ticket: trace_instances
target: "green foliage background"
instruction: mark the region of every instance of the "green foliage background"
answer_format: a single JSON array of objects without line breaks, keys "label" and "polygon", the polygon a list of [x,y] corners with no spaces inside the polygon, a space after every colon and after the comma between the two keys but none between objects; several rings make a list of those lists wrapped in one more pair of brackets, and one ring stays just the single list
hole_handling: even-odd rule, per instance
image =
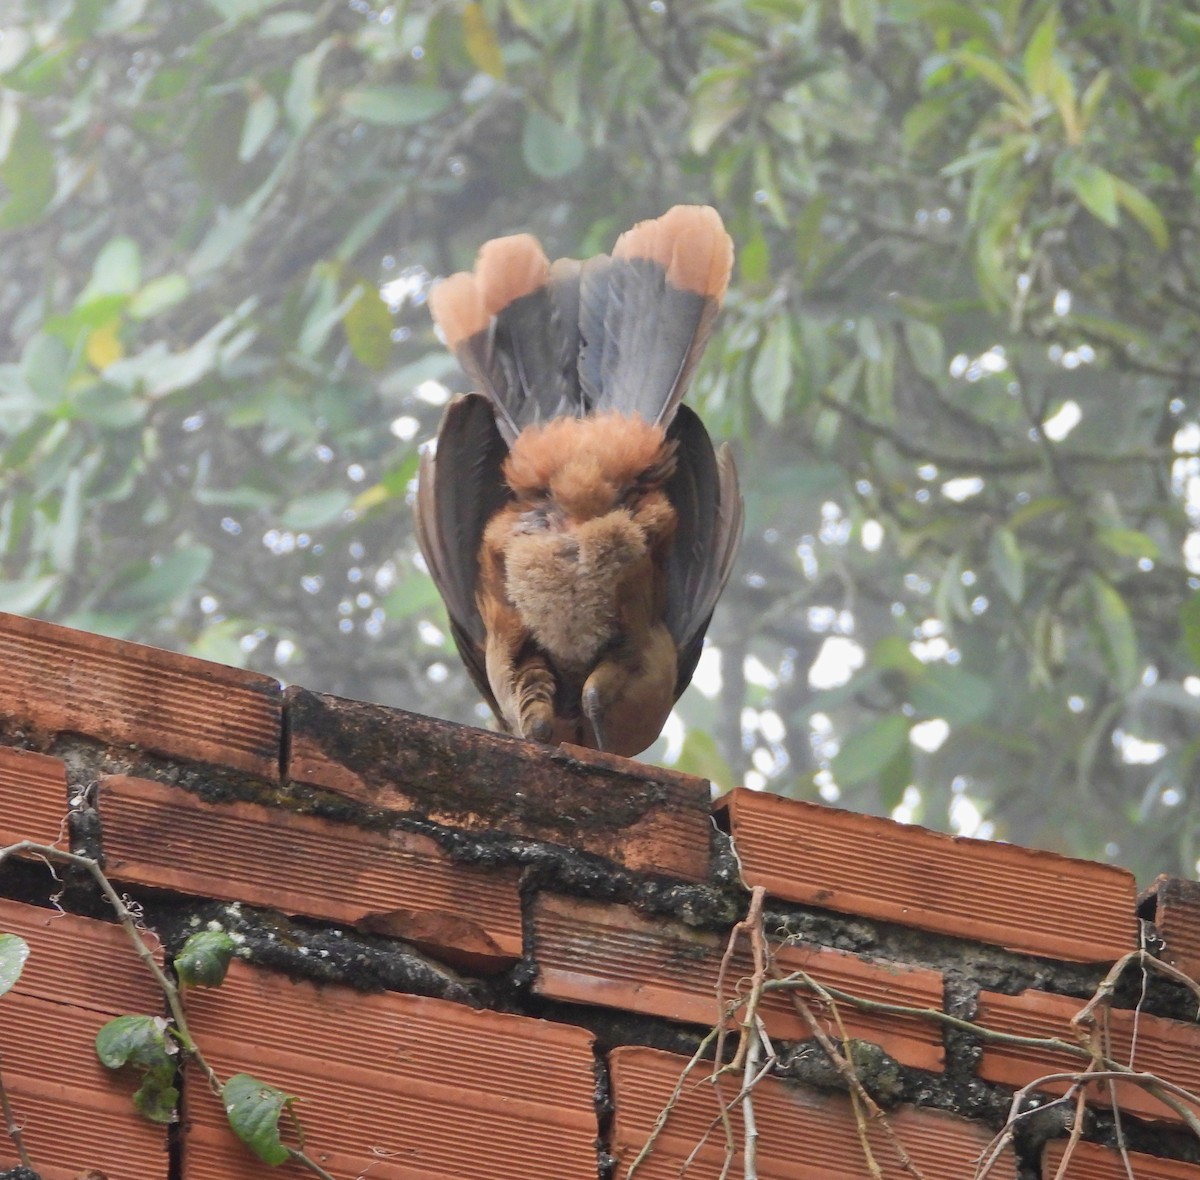
[{"label": "green foliage background", "polygon": [[[721,689],[684,697],[682,765],[707,774],[965,830],[1122,861],[1141,872],[1195,870],[1200,807],[1195,787],[1200,693],[1200,481],[1199,16],[1169,2],[886,0],[487,0],[483,3],[272,3],[256,0],[26,0],[0,38],[0,607],[259,668],[315,688],[478,722],[477,702],[449,647],[433,585],[417,566],[407,504],[418,442],[434,432],[444,391],[463,382],[434,338],[423,303],[429,277],[465,266],[486,237],[531,228],[554,256],[608,249],[618,231],[679,201],[715,202],[739,245],[736,284],[692,398],[715,435],[735,439],[748,499],[743,559],[713,626]],[[861,664],[846,684],[808,671],[838,647]]]}]

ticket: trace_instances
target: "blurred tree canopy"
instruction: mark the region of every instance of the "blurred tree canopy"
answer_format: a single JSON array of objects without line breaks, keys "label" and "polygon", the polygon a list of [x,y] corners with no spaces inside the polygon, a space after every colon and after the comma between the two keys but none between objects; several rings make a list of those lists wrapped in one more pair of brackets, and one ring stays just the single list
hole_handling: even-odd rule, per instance
[{"label": "blurred tree canopy", "polygon": [[372,5],[365,0],[15,0],[0,50],[0,607],[246,665],[313,687],[479,723],[478,702],[449,645],[436,592],[417,562],[407,503],[418,448],[463,380],[434,337],[423,302],[431,276],[467,266],[486,237],[529,228],[555,256],[608,250],[618,231],[679,201],[717,204],[739,247],[734,288],[691,398],[716,436],[736,440],[749,511],[744,551],[671,740],[651,753],[713,777],[1130,864],[1193,874],[1200,851],[1200,531],[1200,140],[1200,16],[1166,0],[495,0]]}]

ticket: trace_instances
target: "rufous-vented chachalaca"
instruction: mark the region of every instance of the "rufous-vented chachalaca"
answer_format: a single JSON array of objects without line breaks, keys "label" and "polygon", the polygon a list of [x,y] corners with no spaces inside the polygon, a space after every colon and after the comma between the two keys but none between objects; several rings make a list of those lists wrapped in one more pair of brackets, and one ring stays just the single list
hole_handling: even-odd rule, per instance
[{"label": "rufous-vented chachalaca", "polygon": [[489,241],[479,252],[473,272],[453,275],[431,288],[431,314],[479,392],[454,398],[445,411],[435,447],[422,455],[416,505],[418,543],[448,609],[454,640],[471,676],[507,731],[539,741],[575,743],[629,756],[652,744],[694,671],[705,632],[739,544],[743,514],[735,467],[726,444],[716,452],[699,417],[680,403],[708,337],[729,278],[734,250],[718,214],[711,207],[677,206],[655,220],[642,222],[619,238],[611,256],[549,262],[537,240],[528,233]]}]

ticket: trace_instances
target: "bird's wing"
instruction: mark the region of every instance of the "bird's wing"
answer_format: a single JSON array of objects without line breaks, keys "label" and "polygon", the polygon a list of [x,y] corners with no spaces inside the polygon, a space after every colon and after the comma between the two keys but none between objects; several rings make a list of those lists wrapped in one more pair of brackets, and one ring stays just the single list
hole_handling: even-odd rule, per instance
[{"label": "bird's wing", "polygon": [[415,507],[416,536],[425,561],[447,607],[452,634],[470,676],[499,717],[500,713],[486,675],[484,651],[487,637],[475,598],[479,569],[479,555],[484,531],[490,518],[512,498],[501,471],[508,449],[498,429],[491,401],[482,394],[468,394],[455,398],[447,407],[439,429],[436,449],[422,452]]},{"label": "bird's wing", "polygon": [[687,687],[699,658],[705,633],[715,606],[731,572],[742,533],[743,507],[734,460],[726,443],[715,451],[700,418],[689,407],[679,406],[667,436],[677,443],[676,469],[664,489],[679,518],[668,558],[666,624],[678,649],[677,697]]}]

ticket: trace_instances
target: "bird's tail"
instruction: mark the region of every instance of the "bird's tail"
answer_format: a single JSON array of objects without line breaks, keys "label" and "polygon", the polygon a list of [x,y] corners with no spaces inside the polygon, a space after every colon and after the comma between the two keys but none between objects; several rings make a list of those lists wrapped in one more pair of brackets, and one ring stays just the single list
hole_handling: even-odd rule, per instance
[{"label": "bird's tail", "polygon": [[473,272],[458,273],[435,285],[429,297],[433,317],[469,375],[497,407],[497,422],[510,443],[524,426],[562,415],[581,416],[597,410],[614,410],[668,426],[705,346],[729,279],[734,248],[717,212],[708,206],[675,206],[661,217],[640,223],[619,237],[612,255],[600,255],[583,262],[564,258],[550,264],[536,239],[526,234],[492,240],[481,248]]}]

